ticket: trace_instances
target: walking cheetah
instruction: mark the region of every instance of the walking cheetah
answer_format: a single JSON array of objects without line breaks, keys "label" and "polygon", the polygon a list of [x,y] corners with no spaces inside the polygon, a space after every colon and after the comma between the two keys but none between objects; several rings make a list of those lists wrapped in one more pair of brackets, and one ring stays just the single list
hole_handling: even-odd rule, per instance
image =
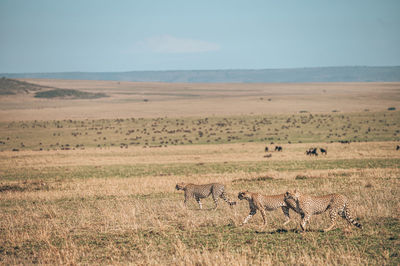
[{"label": "walking cheetah", "polygon": [[284,196],[285,201],[294,200],[296,204],[296,211],[300,213],[302,219],[301,223],[301,227],[303,231],[305,231],[307,223],[312,215],[319,214],[329,210],[330,220],[331,218],[331,225],[327,228],[323,230],[326,232],[332,230],[336,223],[336,219],[338,214],[348,222],[348,223],[353,225],[362,229],[362,225],[353,219],[351,214],[351,210],[348,199],[344,195],[338,194],[332,194],[321,196],[313,196],[302,193],[296,190],[293,191],[295,192],[287,191]]},{"label": "walking cheetah", "polygon": [[239,192],[238,197],[241,200],[246,199],[249,203],[250,213],[245,219],[242,224],[243,225],[247,223],[256,213],[258,209],[260,211],[263,219],[264,225],[266,225],[266,211],[272,211],[281,208],[287,220],[282,224],[284,225],[288,224],[291,220],[290,221],[289,210],[290,208],[294,210],[296,205],[294,200],[290,200],[288,199],[286,203],[284,199],[285,194],[273,195],[266,196],[258,193],[254,193],[246,191],[244,192]]},{"label": "walking cheetah", "polygon": [[199,208],[202,209],[202,205],[201,200],[202,198],[206,198],[211,195],[214,201],[215,205],[215,210],[218,206],[218,199],[221,198],[231,206],[237,203],[233,201],[229,201],[226,196],[224,189],[224,185],[219,183],[204,184],[200,185],[188,183],[178,183],[175,188],[178,190],[183,190],[185,198],[184,201],[185,207],[188,200],[192,197],[194,197],[199,205]]}]

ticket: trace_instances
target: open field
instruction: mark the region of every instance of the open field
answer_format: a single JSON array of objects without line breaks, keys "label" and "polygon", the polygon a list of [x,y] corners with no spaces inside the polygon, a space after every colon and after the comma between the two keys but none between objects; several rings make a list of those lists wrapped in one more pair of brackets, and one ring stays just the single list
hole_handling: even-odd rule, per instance
[{"label": "open field", "polygon": [[[322,126],[317,127],[311,121],[324,118],[315,114],[310,121],[308,113],[301,128],[315,132],[306,140],[287,129],[293,142],[281,141],[282,152],[270,151],[271,157],[265,158],[265,143],[261,137],[237,139],[232,143],[228,141],[223,129],[220,138],[204,134],[205,141],[177,143],[162,145],[155,143],[119,146],[120,137],[125,138],[128,129],[146,129],[145,135],[151,140],[158,134],[151,126],[158,121],[160,128],[166,127],[176,132],[172,136],[183,139],[175,127],[206,120],[202,118],[181,118],[177,120],[142,119],[138,120],[110,120],[5,122],[1,124],[0,139],[5,142],[0,153],[0,236],[0,259],[2,264],[36,263],[43,264],[114,264],[118,263],[153,264],[277,264],[399,264],[400,168],[400,152],[396,150],[399,113],[386,112],[346,114],[344,118],[334,115],[332,124],[357,125],[369,124],[370,130],[359,129],[358,138],[369,137],[369,142],[353,142],[346,144],[331,142]],[[244,227],[239,226],[249,212],[247,202],[240,202],[233,209],[221,201],[218,209],[214,212],[211,198],[203,201],[205,209],[199,210],[193,199],[186,210],[183,205],[183,194],[174,190],[175,183],[182,181],[197,183],[218,182],[226,184],[229,197],[237,200],[237,193],[242,190],[273,194],[282,193],[293,187],[315,195],[337,192],[347,195],[355,206],[355,215],[364,226],[363,231],[355,228],[350,232],[346,229],[344,221],[339,221],[337,228],[327,234],[320,231],[329,224],[328,214],[312,217],[310,231],[302,234],[299,230],[299,216],[291,211],[294,222],[282,227],[284,217],[280,210],[268,213],[268,225],[263,227],[259,213]],[[222,121],[229,123],[231,128],[261,120],[256,115],[239,117],[211,118],[203,127],[208,131]],[[289,119],[301,120],[301,116],[263,116],[271,130]],[[329,154],[310,157],[304,152],[311,147],[325,147]],[[85,135],[84,131],[98,124],[103,127]],[[119,145],[97,145],[104,138]],[[243,133],[250,134],[254,128],[243,126]],[[337,134],[344,134],[348,127],[339,126]],[[11,151],[17,143],[19,151]]]},{"label": "open field", "polygon": [[[2,152],[0,160],[2,181],[0,188],[1,193],[0,246],[1,260],[3,264],[34,263],[92,263],[183,264],[203,263],[208,264],[221,263],[244,264],[248,263],[323,264],[399,264],[399,219],[400,212],[399,197],[400,153],[394,149],[394,142],[371,142],[370,143],[328,144],[328,156],[308,157],[302,152],[311,145],[320,147],[322,143],[286,145],[284,152],[272,152],[272,158],[264,158],[263,143],[173,146],[157,149],[146,149],[139,147],[126,149],[114,148],[107,150],[87,149],[83,151],[40,151]],[[284,217],[280,210],[268,213],[268,225],[264,228],[259,213],[244,227],[239,226],[248,213],[247,202],[240,202],[232,209],[221,201],[219,210],[213,211],[212,199],[203,200],[205,209],[199,211],[193,199],[186,210],[183,205],[183,194],[174,190],[174,185],[181,181],[198,183],[219,182],[226,184],[229,197],[236,198],[239,191],[246,190],[271,194],[279,194],[292,187],[317,195],[335,192],[346,194],[354,203],[356,216],[364,226],[363,231],[356,228],[351,232],[345,231],[345,221],[339,221],[338,228],[326,234],[319,230],[329,225],[327,214],[313,217],[310,224],[311,231],[304,234],[299,233],[299,216],[292,212],[293,222],[283,228]]]},{"label": "open field", "polygon": [[[41,85],[107,94],[111,97],[93,100],[36,99],[30,94],[0,96],[0,264],[67,264],[224,265],[269,264],[310,265],[400,265],[400,150],[396,150],[400,138],[399,83],[290,84],[178,84],[40,80]],[[204,210],[199,210],[194,198],[185,209],[183,202],[183,192],[174,190],[175,184],[182,181],[197,183],[221,182],[225,184],[228,196],[236,201],[238,192],[245,190],[267,194],[279,194],[294,188],[315,195],[343,193],[353,202],[355,217],[365,228],[349,230],[339,217],[337,228],[327,233],[320,231],[329,225],[328,214],[312,216],[309,231],[301,234],[298,214],[291,211],[292,222],[285,226],[283,213],[279,210],[267,214],[268,224],[264,227],[259,213],[244,226],[239,225],[249,213],[247,201],[230,207],[221,200],[219,208],[214,211],[211,197],[202,201]],[[327,155],[307,156],[304,152],[313,146],[327,149]],[[276,145],[283,146],[283,152],[273,151]],[[395,111],[387,111],[388,107],[396,107]]]},{"label": "open field", "polygon": [[334,111],[345,112],[361,112],[367,109],[371,111],[381,111],[386,110],[390,107],[400,108],[400,82],[360,83],[331,83],[273,84],[229,84],[156,83],[125,82],[105,81],[86,81],[25,79],[25,81],[45,86],[66,89],[72,89],[92,93],[104,93],[110,97],[91,100],[85,99],[47,99],[35,98],[33,93],[4,96],[0,96],[0,121],[29,120],[97,119],[107,119],[141,117],[223,116],[257,114],[287,114],[298,113],[302,111],[330,113]]},{"label": "open field", "polygon": [[183,145],[261,142],[268,143],[294,143],[323,142],[332,143],[340,141],[387,141],[400,139],[400,111],[386,111],[384,112],[370,112],[352,113],[276,115],[255,115],[220,117],[152,118],[111,119],[91,120],[26,121],[18,122],[0,122],[0,150],[81,150],[91,147],[102,149],[117,147],[125,148],[132,147],[141,147],[150,148]]}]

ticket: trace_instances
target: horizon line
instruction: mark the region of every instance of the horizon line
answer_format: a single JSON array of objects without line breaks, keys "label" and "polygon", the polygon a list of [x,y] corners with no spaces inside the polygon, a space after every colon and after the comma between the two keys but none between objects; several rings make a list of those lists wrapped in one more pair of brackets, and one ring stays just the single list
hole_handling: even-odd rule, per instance
[{"label": "horizon line", "polygon": [[364,65],[343,65],[341,66],[328,66],[306,67],[290,67],[284,68],[286,67],[278,68],[231,68],[209,69],[178,69],[156,70],[135,70],[113,71],[67,71],[45,72],[0,72],[0,75],[9,74],[49,74],[72,73],[119,73],[140,72],[179,72],[202,71],[248,71],[271,70],[284,70],[307,69],[314,69],[321,68],[319,69],[330,68],[345,68],[349,67],[358,68],[387,68],[400,67],[400,65],[388,65],[384,66],[382,65],[378,66]]}]

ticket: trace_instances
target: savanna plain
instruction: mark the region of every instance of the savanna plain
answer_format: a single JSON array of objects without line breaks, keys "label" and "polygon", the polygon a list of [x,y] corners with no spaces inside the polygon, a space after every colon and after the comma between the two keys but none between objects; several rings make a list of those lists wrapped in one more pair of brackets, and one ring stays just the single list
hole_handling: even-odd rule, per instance
[{"label": "savanna plain", "polygon": [[[31,91],[0,97],[0,264],[104,264],[175,265],[268,265],[272,264],[307,265],[400,265],[400,150],[395,150],[400,143],[400,83],[258,84],[176,84],[92,81],[24,80],[47,87],[66,88],[107,94],[101,99],[35,98]],[[270,195],[283,193],[291,188],[313,195],[337,193],[346,195],[352,203],[355,216],[364,229],[348,228],[345,221],[339,218],[336,227],[326,234],[321,230],[329,226],[329,215],[325,213],[311,217],[308,231],[301,232],[299,215],[291,211],[291,222],[283,227],[285,219],[281,210],[267,212],[267,223],[264,227],[259,212],[245,225],[240,225],[249,212],[248,202],[237,199],[238,192],[245,190]],[[202,210],[193,198],[185,208],[183,193],[174,189],[177,182],[201,183],[222,182],[229,198],[238,202],[232,207],[221,200],[216,211],[211,197],[203,200]],[[328,154],[307,155],[305,151],[316,147],[326,149]],[[283,151],[275,151],[275,146],[281,146]]]}]

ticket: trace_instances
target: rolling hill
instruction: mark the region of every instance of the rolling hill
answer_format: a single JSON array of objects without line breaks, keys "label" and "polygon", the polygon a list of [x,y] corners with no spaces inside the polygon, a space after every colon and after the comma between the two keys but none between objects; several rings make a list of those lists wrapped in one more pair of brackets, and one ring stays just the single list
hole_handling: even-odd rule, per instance
[{"label": "rolling hill", "polygon": [[25,94],[34,93],[34,98],[43,98],[50,99],[54,98],[71,99],[94,99],[98,98],[107,97],[107,95],[103,93],[96,93],[81,91],[73,89],[62,89],[48,86],[40,85],[18,80],[2,77],[0,80],[0,95],[10,95]]}]

